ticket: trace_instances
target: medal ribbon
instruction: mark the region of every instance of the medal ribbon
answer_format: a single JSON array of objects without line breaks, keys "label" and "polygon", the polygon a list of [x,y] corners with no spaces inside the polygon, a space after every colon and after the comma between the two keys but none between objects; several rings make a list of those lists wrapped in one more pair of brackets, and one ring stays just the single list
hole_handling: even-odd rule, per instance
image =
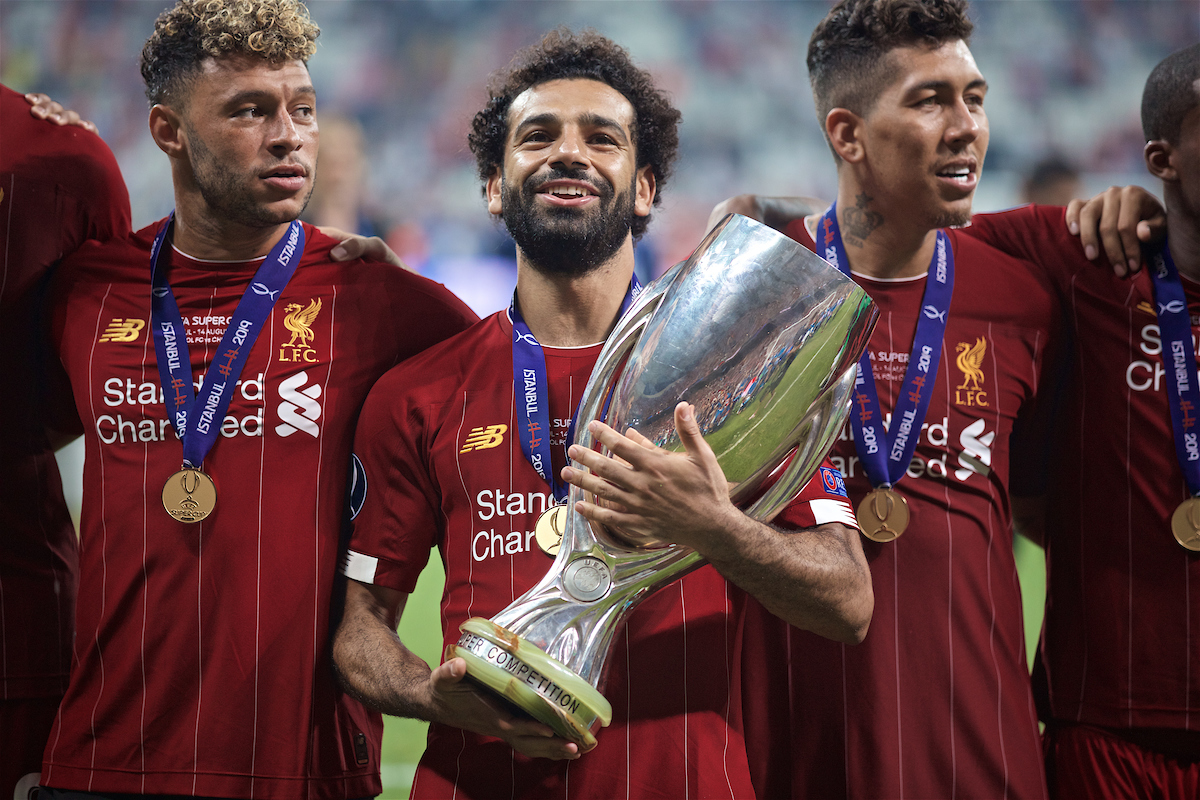
[{"label": "medal ribbon", "polygon": [[1151,276],[1162,343],[1161,357],[1166,374],[1166,385],[1176,453],[1190,494],[1194,497],[1200,494],[1200,434],[1197,430],[1197,411],[1200,407],[1200,388],[1197,384],[1197,371],[1190,316],[1182,283],[1165,240],[1160,248],[1151,253]]},{"label": "medal ribbon", "polygon": [[[548,380],[544,351],[521,316],[517,306],[517,296],[515,290],[509,311],[513,331],[512,343],[514,386],[519,399],[519,412],[517,416],[520,443],[525,457],[538,473],[550,486],[556,502],[565,502],[570,486],[553,474],[550,444],[550,423],[548,397]],[[642,289],[635,275],[632,279],[622,303],[618,317],[623,316]],[[573,439],[577,409],[568,429],[565,447],[569,447]]]},{"label": "medal ribbon", "polygon": [[[930,265],[908,365],[901,390],[892,414],[891,430],[885,429],[868,349],[861,357],[855,383],[851,421],[856,450],[873,487],[889,487],[898,482],[908,468],[920,434],[932,393],[932,381],[939,363],[952,295],[954,278],[954,256],[947,234],[939,229],[934,253]],[[820,255],[849,277],[849,262],[838,226],[835,202],[820,220],[818,232]]]},{"label": "medal ribbon", "polygon": [[[300,221],[294,221],[260,266],[238,304],[219,346],[217,356],[204,378],[198,395],[194,394],[186,330],[162,263],[163,246],[174,220],[174,211],[154,239],[151,254],[151,316],[157,362],[169,418],[182,443],[184,466],[198,469],[216,441],[235,387],[253,345],[281,292],[296,269],[304,249],[305,235]],[[198,419],[192,413],[198,409]]]}]

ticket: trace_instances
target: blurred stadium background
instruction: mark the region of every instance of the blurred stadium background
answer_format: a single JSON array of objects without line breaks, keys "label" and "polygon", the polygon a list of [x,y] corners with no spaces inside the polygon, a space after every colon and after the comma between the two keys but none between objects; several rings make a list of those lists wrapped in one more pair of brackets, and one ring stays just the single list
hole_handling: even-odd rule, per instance
[{"label": "blurred stadium background", "polygon": [[[448,285],[483,315],[506,305],[515,279],[513,245],[486,214],[465,137],[471,117],[485,101],[485,78],[553,26],[591,27],[625,45],[672,95],[683,116],[680,163],[639,252],[639,272],[650,278],[686,255],[702,237],[711,206],[727,196],[745,192],[831,197],[837,181],[813,108],[803,61],[808,37],[830,2],[595,0],[313,0],[307,4],[323,31],[312,64],[324,141],[313,218],[384,236],[412,267]],[[1041,160],[1056,155],[1078,168],[1084,195],[1113,184],[1140,183],[1157,192],[1143,170],[1139,110],[1141,88],[1151,67],[1171,51],[1200,40],[1200,4],[1193,0],[975,0],[973,51],[990,87],[986,103],[991,126],[991,143],[975,210],[998,210],[1021,202],[1021,179]],[[116,154],[131,193],[135,227],[160,218],[172,208],[168,163],[150,140],[137,58],[156,16],[170,0],[0,0],[0,81],[15,89],[44,91],[93,120]],[[436,662],[441,645],[436,625],[441,573],[435,557],[407,611],[400,635],[425,657]],[[423,744],[423,725],[389,719],[384,766],[385,797],[404,797]],[[1031,643],[1037,634],[1044,583],[1038,548],[1019,543]],[[69,488],[77,505],[81,448],[64,452]]]}]

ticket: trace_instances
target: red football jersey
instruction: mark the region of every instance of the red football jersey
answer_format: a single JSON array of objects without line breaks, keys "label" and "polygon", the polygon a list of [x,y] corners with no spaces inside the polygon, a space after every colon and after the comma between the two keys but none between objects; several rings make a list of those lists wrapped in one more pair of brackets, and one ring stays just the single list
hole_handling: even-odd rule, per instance
[{"label": "red football jersey", "polygon": [[[409,593],[434,546],[439,548],[447,574],[441,617],[446,645],[458,640],[460,623],[471,616],[492,617],[541,579],[554,562],[533,540],[536,520],[551,499],[545,482],[525,459],[518,439],[511,352],[512,326],[505,311],[389,372],[370,394],[359,423],[354,449],[366,473],[366,496],[354,524],[346,575]],[[753,796],[741,730],[737,655],[744,598],[707,565],[649,598],[631,614],[608,655],[608,677],[601,689],[613,706],[613,722],[598,732],[598,747],[571,763],[517,756],[503,741],[431,724],[427,748],[417,772],[413,792],[417,798],[664,798]],[[580,348],[545,348],[555,469],[562,468],[567,428],[602,345]],[[816,477],[783,516],[789,524],[811,525],[831,521],[855,524],[834,470],[827,468],[829,489]]]},{"label": "red football jersey", "polygon": [[[1130,280],[1114,278],[1106,264],[1093,264],[1084,258],[1078,239],[1067,232],[1061,207],[1028,206],[999,214],[978,216],[967,232],[1042,265],[1063,293],[1067,318],[1074,331],[1074,363],[1050,452],[1056,454],[1047,521],[1048,595],[1041,656],[1048,675],[1053,717],[1109,727],[1149,727],[1200,731],[1200,615],[1195,598],[1200,598],[1200,556],[1177,545],[1170,528],[1171,515],[1188,494],[1174,448],[1160,335],[1150,279],[1145,269]],[[1200,332],[1200,285],[1183,278],[1195,338]]]},{"label": "red football jersey", "polygon": [[[177,523],[162,507],[162,485],[181,465],[181,446],[166,415],[150,325],[150,244],[160,222],[128,238],[83,247],[67,260],[52,289],[54,343],[71,382],[86,441],[76,664],[46,754],[42,782],[57,788],[102,792],[294,799],[359,797],[379,793],[379,719],[335,688],[328,651],[330,601],[337,568],[354,424],[369,387],[393,364],[466,327],[475,316],[442,286],[398,268],[370,262],[334,263],[327,256],[335,242],[306,225],[307,244],[300,265],[282,292],[252,349],[214,446],[202,465],[218,486],[216,509],[200,524]],[[198,262],[169,249],[168,276],[184,320],[195,382],[207,372],[240,297],[260,263]]]},{"label": "red football jersey", "polygon": [[47,348],[39,337],[41,288],[53,265],[88,239],[106,239],[129,233],[130,211],[128,195],[113,154],[97,135],[76,127],[62,127],[31,117],[29,103],[18,93],[0,85],[0,286],[0,378],[3,382],[4,411],[0,423],[0,699],[62,695],[70,672],[77,562],[76,535],[65,504],[56,462],[44,429],[45,387],[41,374]]},{"label": "red football jersey", "polygon": [[[1047,345],[1058,312],[1053,290],[1034,268],[950,230],[955,257],[955,284],[931,401],[909,469],[896,488],[907,500],[912,520],[901,537],[890,543],[863,542],[873,579],[876,608],[864,643],[850,647],[768,621],[746,640],[744,682],[759,683],[790,699],[790,715],[774,704],[746,720],[753,750],[777,754],[773,761],[759,765],[759,788],[804,797],[918,798],[939,797],[1044,797],[1046,793],[1036,721],[1024,651],[1021,600],[1013,551],[1008,496],[1009,440],[1018,417],[1029,412],[1047,363]],[[885,281],[854,275],[882,312],[868,348],[883,414],[889,416],[904,381],[926,278]],[[847,430],[830,457],[846,476],[851,502],[857,505],[871,488]],[[817,248],[801,220],[786,231],[809,248]],[[772,666],[786,662],[791,670],[782,676]]]}]

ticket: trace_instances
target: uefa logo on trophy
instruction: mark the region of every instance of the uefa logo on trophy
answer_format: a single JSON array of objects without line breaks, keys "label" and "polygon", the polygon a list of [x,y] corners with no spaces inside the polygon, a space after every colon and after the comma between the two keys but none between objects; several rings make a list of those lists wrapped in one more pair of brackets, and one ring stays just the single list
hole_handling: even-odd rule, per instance
[{"label": "uefa logo on trophy", "polygon": [[[797,242],[744,216],[730,215],[713,228],[690,257],[647,286],[617,324],[600,354],[580,404],[574,443],[594,447],[586,422],[600,418],[619,431],[632,427],[663,449],[683,449],[674,427],[674,406],[682,400],[694,404],[698,424],[730,483],[730,499],[750,517],[769,523],[806,483],[836,439],[848,414],[857,365],[879,314],[872,301],[854,282]],[[611,722],[611,706],[601,693],[606,655],[623,620],[642,600],[705,563],[693,549],[652,540],[634,540],[590,523],[572,509],[586,494],[572,485],[567,505],[559,508],[555,526],[563,539],[547,576],[492,619],[472,618],[462,624],[459,642],[447,647],[446,658],[463,657],[470,676],[588,751],[596,745],[595,730]],[[768,476],[781,473],[763,492]]]}]

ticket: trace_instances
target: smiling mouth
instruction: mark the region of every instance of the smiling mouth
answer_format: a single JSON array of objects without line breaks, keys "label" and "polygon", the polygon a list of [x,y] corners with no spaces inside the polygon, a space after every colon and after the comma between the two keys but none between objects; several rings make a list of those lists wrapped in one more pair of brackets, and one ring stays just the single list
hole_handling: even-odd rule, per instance
[{"label": "smiling mouth", "polygon": [[974,176],[974,172],[968,167],[956,167],[937,172],[938,177],[955,181],[964,184],[970,182]]},{"label": "smiling mouth", "polygon": [[596,196],[596,193],[584,187],[572,185],[573,186],[557,186],[539,190],[538,194],[545,194],[565,199],[569,199],[583,197]]}]

